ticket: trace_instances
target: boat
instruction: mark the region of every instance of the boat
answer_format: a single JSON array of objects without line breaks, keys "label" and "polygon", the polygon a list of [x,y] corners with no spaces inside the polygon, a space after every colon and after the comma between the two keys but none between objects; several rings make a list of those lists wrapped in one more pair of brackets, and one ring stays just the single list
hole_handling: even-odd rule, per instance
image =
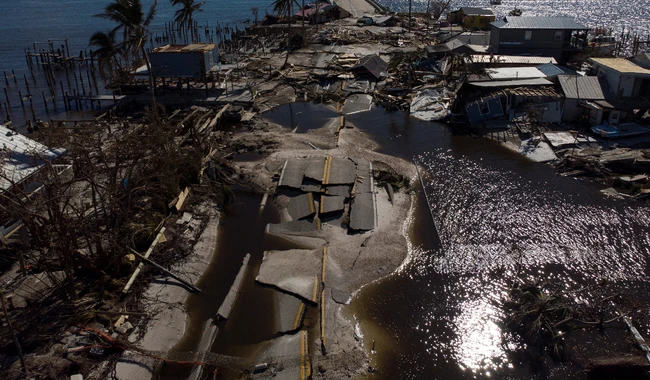
[{"label": "boat", "polygon": [[627,123],[621,124],[617,126],[612,126],[607,123],[603,123],[602,125],[592,127],[591,129],[593,133],[601,137],[606,138],[621,138],[637,136],[645,134],[650,132],[648,128],[635,123]]},{"label": "boat", "polygon": [[502,1],[500,0],[490,0],[490,4],[495,5],[501,5]]},{"label": "boat", "polygon": [[602,54],[613,54],[616,49],[617,42],[615,37],[610,35],[600,34],[595,34],[597,35],[589,34],[587,40],[588,46]]}]

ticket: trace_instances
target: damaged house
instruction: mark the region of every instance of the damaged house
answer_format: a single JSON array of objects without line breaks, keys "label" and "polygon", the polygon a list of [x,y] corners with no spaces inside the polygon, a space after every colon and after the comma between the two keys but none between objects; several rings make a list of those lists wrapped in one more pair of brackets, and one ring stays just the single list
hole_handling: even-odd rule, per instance
[{"label": "damaged house", "polygon": [[578,23],[571,17],[509,17],[490,23],[490,50],[492,54],[507,55],[540,56],[554,57],[560,63],[568,61],[571,55],[582,50],[584,44],[582,37],[590,28]]},{"label": "damaged house", "polygon": [[[24,197],[28,199],[42,191],[44,185],[53,180],[53,175],[63,179],[72,175],[72,166],[63,164],[52,164],[52,170],[45,170],[47,165],[55,162],[66,153],[66,149],[52,149],[23,135],[19,134],[0,124],[0,150],[2,150],[0,176],[0,191],[4,194],[3,198],[18,197]],[[23,226],[20,220],[12,220],[0,214],[0,241],[4,242]]]},{"label": "damaged house", "polygon": [[351,13],[332,2],[322,1],[318,1],[304,6],[304,7],[294,14],[294,18],[299,20],[303,19],[312,24],[322,24],[334,20],[347,18],[351,16]]},{"label": "damaged house", "polygon": [[473,101],[466,103],[465,110],[470,125],[479,125],[485,121],[504,117],[511,121],[519,120],[533,114],[538,121],[548,123],[560,123],[562,118],[562,104],[563,96],[555,91],[552,87],[545,86],[543,87],[528,87],[510,88],[488,92],[475,96]]}]

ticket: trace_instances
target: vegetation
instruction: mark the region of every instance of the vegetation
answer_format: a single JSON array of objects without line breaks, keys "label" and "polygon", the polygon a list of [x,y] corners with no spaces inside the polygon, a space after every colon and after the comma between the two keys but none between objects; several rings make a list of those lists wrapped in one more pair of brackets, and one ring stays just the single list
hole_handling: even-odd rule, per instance
[{"label": "vegetation", "polygon": [[180,8],[176,10],[174,21],[178,27],[182,28],[185,32],[190,31],[190,40],[193,42],[198,40],[198,34],[195,27],[194,14],[196,12],[203,12],[202,8],[205,2],[200,2],[198,3],[193,0],[169,0],[173,6],[180,6]]},{"label": "vegetation", "polygon": [[294,5],[298,5],[297,0],[274,0],[272,4],[273,7],[273,11],[279,15],[286,15],[288,22],[287,47],[287,52],[283,66],[283,67],[287,65],[288,60],[291,49],[292,43],[292,35],[291,30],[292,20]]},{"label": "vegetation", "polygon": [[[121,78],[132,71],[144,62],[147,68],[152,99],[152,104],[156,104],[154,92],[155,84],[150,62],[145,45],[150,38],[149,26],[155,17],[158,0],[154,0],[146,14],[143,7],[141,0],[116,0],[104,7],[104,11],[96,16],[113,22],[117,25],[108,33],[98,32],[93,35],[90,40],[90,45],[97,48],[104,63],[100,67],[103,72],[102,76],[106,78],[116,77]],[[116,67],[120,72],[105,71]],[[121,41],[115,38],[117,33],[121,33]],[[151,109],[156,113],[156,106]]]}]

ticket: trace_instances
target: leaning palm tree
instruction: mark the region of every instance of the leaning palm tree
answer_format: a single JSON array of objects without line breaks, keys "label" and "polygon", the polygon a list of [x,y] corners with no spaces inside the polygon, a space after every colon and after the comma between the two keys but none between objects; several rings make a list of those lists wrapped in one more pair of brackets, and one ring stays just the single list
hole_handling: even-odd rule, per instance
[{"label": "leaning palm tree", "polygon": [[293,6],[298,4],[297,0],[275,0],[272,4],[273,8],[273,11],[280,15],[285,15],[288,19],[288,27],[287,48],[287,52],[283,66],[283,67],[287,65],[288,60],[291,49],[291,24],[293,12]]},{"label": "leaning palm tree", "polygon": [[194,20],[193,16],[195,12],[201,12],[204,10],[202,8],[205,2],[196,3],[194,0],[170,0],[171,4],[174,6],[180,5],[182,8],[176,9],[174,21],[180,28],[184,28],[190,31],[190,38],[194,41]]},{"label": "leaning palm tree", "polygon": [[150,61],[145,46],[146,41],[151,37],[148,28],[155,16],[158,0],[154,0],[147,13],[145,14],[141,0],[114,0],[114,2],[109,4],[104,8],[104,12],[95,16],[115,22],[117,25],[113,30],[114,34],[122,30],[123,35],[122,46],[125,53],[133,57],[133,63],[137,66],[143,59],[147,68],[152,99],[152,106],[155,110],[155,84]]},{"label": "leaning palm tree", "polygon": [[115,31],[104,32],[98,31],[91,36],[89,45],[95,48],[92,53],[92,54],[97,61],[101,78],[107,83],[114,82],[116,78],[120,78],[123,72],[123,69],[121,63],[122,50],[115,37]]}]

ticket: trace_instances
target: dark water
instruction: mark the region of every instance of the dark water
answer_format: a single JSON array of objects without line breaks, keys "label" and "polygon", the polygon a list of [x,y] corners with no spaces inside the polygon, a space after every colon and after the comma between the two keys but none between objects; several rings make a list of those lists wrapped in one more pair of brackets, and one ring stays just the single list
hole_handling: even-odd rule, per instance
[{"label": "dark water", "polygon": [[[90,50],[88,43],[90,36],[97,31],[107,31],[115,26],[108,21],[92,16],[101,12],[111,0],[2,0],[0,16],[0,83],[0,122],[6,121],[7,115],[4,105],[6,101],[3,89],[7,88],[10,99],[11,116],[14,124],[20,126],[33,117],[28,101],[24,112],[19,100],[19,90],[25,97],[27,92],[24,80],[24,74],[28,77],[33,96],[34,107],[37,115],[45,120],[70,118],[79,119],[77,114],[66,114],[60,93],[55,110],[51,102],[49,113],[45,112],[42,97],[42,91],[47,92],[46,80],[43,72],[37,69],[33,78],[30,73],[25,56],[25,49],[29,48],[33,51],[35,42],[46,42],[53,39],[54,49],[65,47],[64,39],[68,39],[68,45],[71,55],[79,55],[81,50]],[[259,18],[263,17],[271,2],[262,0],[241,0],[239,1],[206,1],[203,7],[204,11],[196,13],[194,17],[200,26],[208,26],[212,31],[218,25],[242,28],[247,20],[253,21],[252,7],[259,8]],[[167,0],[161,0],[158,5],[156,16],[149,29],[154,36],[162,34],[166,23],[173,21],[175,10]],[[67,82],[63,69],[55,69],[57,92],[60,92],[59,81]],[[2,74],[6,71],[10,76],[13,69],[19,81],[15,84],[12,78],[7,85]],[[143,0],[144,7],[147,11],[153,0]],[[40,49],[47,48],[46,44],[39,44],[35,47]]]},{"label": "dark water", "polygon": [[[197,284],[204,293],[190,295],[185,305],[189,314],[184,338],[172,350],[176,352],[196,351],[206,323],[213,323],[213,319],[226,296],[247,254],[251,255],[247,271],[241,286],[239,295],[229,319],[218,323],[219,331],[217,338],[211,350],[216,353],[233,356],[249,357],[255,344],[272,338],[275,333],[275,322],[271,316],[275,315],[275,291],[271,288],[256,283],[255,278],[261,264],[264,250],[269,250],[302,248],[284,240],[265,234],[266,223],[278,223],[280,219],[277,210],[270,201],[264,209],[260,210],[262,195],[238,191],[234,195],[234,200],[225,207],[218,229],[218,245],[214,256]],[[188,377],[191,368],[186,365],[166,365],[161,372],[161,378],[170,380]]]},{"label": "dark water", "polygon": [[[508,285],[519,267],[532,278],[545,279],[569,289],[608,280],[645,305],[649,289],[647,261],[650,213],[644,205],[612,202],[602,198],[597,185],[556,175],[550,166],[529,161],[490,141],[452,134],[447,126],[408,119],[400,112],[388,113],[376,108],[371,113],[351,116],[347,119],[380,143],[384,152],[415,160],[422,166],[426,192],[432,205],[433,223],[424,197],[420,197],[411,230],[412,244],[407,262],[393,275],[363,289],[353,301],[354,312],[361,322],[367,348],[372,340],[376,341],[376,354],[370,356],[378,372],[367,377],[374,379],[445,379],[485,377],[521,379],[570,378],[575,369],[551,363],[543,368],[532,367],[525,357],[521,357],[522,343],[502,328],[502,304]],[[597,351],[608,337],[591,336],[582,340],[578,350]],[[642,320],[636,322],[642,333],[648,333],[648,325]],[[593,301],[594,294],[582,293],[585,302]],[[622,340],[627,332],[615,331]]]},{"label": "dark water", "polygon": [[321,128],[338,116],[334,109],[325,105],[306,102],[298,102],[280,106],[264,113],[262,117],[274,123],[285,125],[292,130],[296,129],[296,132],[303,133],[309,130]]}]

